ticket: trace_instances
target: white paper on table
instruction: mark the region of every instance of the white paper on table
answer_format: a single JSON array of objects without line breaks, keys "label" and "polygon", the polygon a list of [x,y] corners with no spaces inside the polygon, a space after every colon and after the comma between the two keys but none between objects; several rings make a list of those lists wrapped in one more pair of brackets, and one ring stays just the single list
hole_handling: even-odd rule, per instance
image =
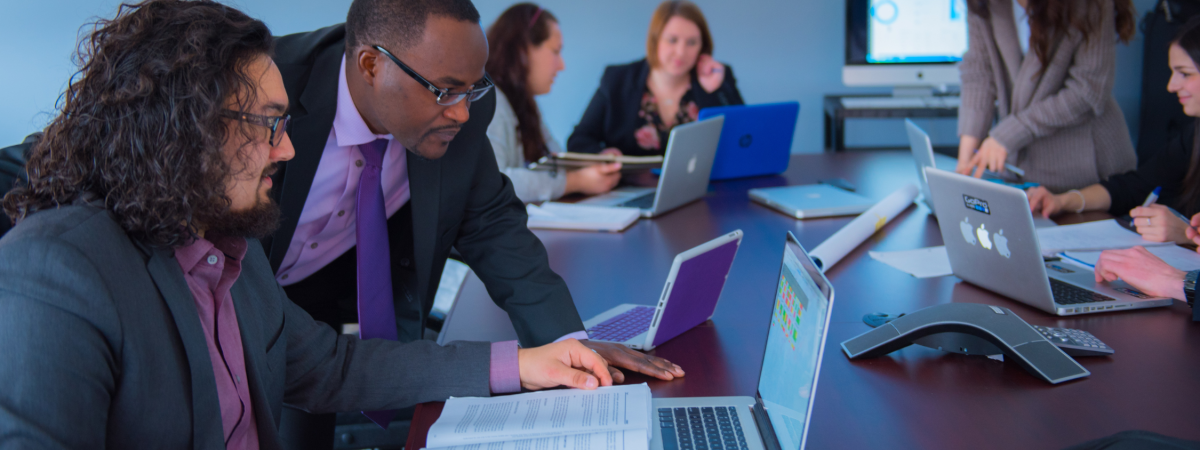
[{"label": "white paper on table", "polygon": [[[1165,262],[1178,270],[1185,271],[1200,270],[1200,254],[1194,251],[1175,245],[1165,245],[1163,246],[1147,247],[1148,251],[1161,259]],[[1063,252],[1063,256],[1088,266],[1094,268],[1098,261],[1101,251],[1069,251]]]},{"label": "white paper on table", "polygon": [[647,384],[602,387],[591,391],[573,389],[536,392],[489,398],[452,398],[447,401],[440,417],[429,430],[427,446],[431,448],[491,443],[603,432],[640,430],[647,432],[650,426],[651,395]]},{"label": "white paper on table", "polygon": [[945,246],[937,246],[912,250],[894,251],[870,251],[869,255],[874,259],[918,278],[930,278],[951,275],[952,271]]},{"label": "white paper on table", "polygon": [[586,231],[622,231],[640,218],[641,211],[636,208],[586,205],[551,202],[546,202],[539,206],[532,204],[527,205],[528,220],[527,227],[532,228],[578,230]]},{"label": "white paper on table", "polygon": [[907,208],[914,202],[919,192],[915,185],[909,184],[889,195],[853,220],[813,249],[810,253],[810,257],[815,261],[822,271],[827,271],[854,249]]},{"label": "white paper on table", "polygon": [[1036,230],[1043,256],[1052,256],[1065,251],[1094,251],[1127,248],[1140,245],[1148,248],[1154,246],[1175,245],[1171,243],[1152,242],[1142,239],[1140,235],[1123,227],[1113,219],[1047,228],[1040,228]]},{"label": "white paper on table", "polygon": [[519,440],[438,448],[435,450],[598,450],[649,450],[649,438],[645,430],[627,430],[575,435]]}]

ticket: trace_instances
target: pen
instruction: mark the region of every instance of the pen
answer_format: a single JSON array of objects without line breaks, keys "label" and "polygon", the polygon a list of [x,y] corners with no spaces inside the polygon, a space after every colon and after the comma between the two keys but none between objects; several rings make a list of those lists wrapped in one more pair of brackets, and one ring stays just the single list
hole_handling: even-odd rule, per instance
[{"label": "pen", "polygon": [[1023,178],[1025,175],[1025,171],[1009,163],[1005,163],[1005,168],[1019,177]]},{"label": "pen", "polygon": [[1147,207],[1155,203],[1159,197],[1162,188],[1161,186],[1155,188],[1147,197],[1142,206],[1143,207]]}]

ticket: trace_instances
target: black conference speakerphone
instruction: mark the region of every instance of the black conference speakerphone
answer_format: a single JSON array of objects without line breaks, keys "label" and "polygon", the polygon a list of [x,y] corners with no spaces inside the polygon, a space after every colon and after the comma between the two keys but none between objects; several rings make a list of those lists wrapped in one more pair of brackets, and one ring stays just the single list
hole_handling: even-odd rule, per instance
[{"label": "black conference speakerphone", "polygon": [[[1046,339],[1068,355],[1073,357],[1084,356],[1109,356],[1114,354],[1115,350],[1105,344],[1093,335],[1083,330],[1063,328],[1046,327],[1030,325],[1036,330],[1042,334]],[[906,314],[895,315],[882,313],[864,315],[863,322],[872,328],[876,328]],[[914,344],[926,346],[923,340],[916,340]],[[929,347],[939,350],[955,352],[944,348]],[[1003,354],[997,349],[995,354]]]},{"label": "black conference speakerphone", "polygon": [[871,358],[883,356],[914,344],[959,354],[988,356],[1003,354],[1005,362],[1015,362],[1032,375],[1052,384],[1057,384],[1089,376],[1090,372],[1048,339],[1044,334],[1027,323],[1009,309],[990,305],[967,303],[950,303],[933,306],[894,318],[869,331],[842,343],[842,349],[849,359]]}]

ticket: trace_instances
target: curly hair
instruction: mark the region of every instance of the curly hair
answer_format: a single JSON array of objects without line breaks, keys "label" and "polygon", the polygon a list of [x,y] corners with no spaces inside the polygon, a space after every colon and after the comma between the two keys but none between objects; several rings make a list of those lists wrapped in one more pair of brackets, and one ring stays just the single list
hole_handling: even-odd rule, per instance
[{"label": "curly hair", "polygon": [[529,47],[540,45],[550,38],[551,23],[557,23],[557,19],[549,12],[532,3],[519,3],[504,11],[487,30],[490,54],[485,69],[493,78],[496,85],[507,97],[517,117],[517,128],[524,151],[524,158],[529,162],[537,161],[548,150],[541,129],[541,118],[538,106],[527,85],[527,78],[529,74]]},{"label": "curly hair", "polygon": [[31,152],[27,167],[29,180],[4,197],[3,207],[15,224],[32,213],[70,203],[89,193],[97,196],[131,238],[159,247],[177,247],[191,241],[197,235],[197,223],[229,213],[231,201],[224,192],[227,181],[233,174],[221,152],[229,134],[243,129],[220,116],[232,98],[243,111],[254,101],[257,83],[245,73],[247,66],[263,55],[270,55],[274,40],[265,24],[233,8],[207,0],[150,0],[136,4],[122,4],[113,19],[94,22],[90,34],[81,40],[74,58],[79,68],[59,101],[59,111]]}]

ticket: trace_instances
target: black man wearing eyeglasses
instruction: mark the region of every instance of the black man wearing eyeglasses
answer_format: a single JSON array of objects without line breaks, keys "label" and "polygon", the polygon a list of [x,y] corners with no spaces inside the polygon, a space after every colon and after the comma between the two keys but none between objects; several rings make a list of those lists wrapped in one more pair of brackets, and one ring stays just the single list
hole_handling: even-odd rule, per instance
[{"label": "black man wearing eyeglasses", "polygon": [[[499,171],[486,132],[496,105],[491,80],[484,71],[489,49],[475,7],[467,0],[354,0],[345,24],[277,39],[275,57],[291,102],[289,133],[296,149],[296,158],[280,166],[275,176],[276,196],[283,212],[281,228],[263,244],[278,280],[292,300],[318,319],[338,328],[343,323],[359,323],[362,336],[372,335],[358,315],[369,292],[390,291],[397,328],[388,331],[401,341],[421,340],[446,259],[453,246],[486,286],[494,301],[509,314],[522,346],[534,346],[571,338],[579,339],[613,364],[667,380],[684,375],[682,369],[667,361],[619,346],[589,341],[565,282],[550,269],[545,248],[526,226],[527,216],[508,179]],[[282,428],[303,431],[308,436],[283,437],[295,449],[299,440],[315,442],[326,448],[332,440],[332,418],[312,419],[304,425],[288,424],[297,414],[285,412]],[[360,202],[365,193],[377,192],[379,200],[369,205]],[[625,378],[615,371],[614,382]]]}]

